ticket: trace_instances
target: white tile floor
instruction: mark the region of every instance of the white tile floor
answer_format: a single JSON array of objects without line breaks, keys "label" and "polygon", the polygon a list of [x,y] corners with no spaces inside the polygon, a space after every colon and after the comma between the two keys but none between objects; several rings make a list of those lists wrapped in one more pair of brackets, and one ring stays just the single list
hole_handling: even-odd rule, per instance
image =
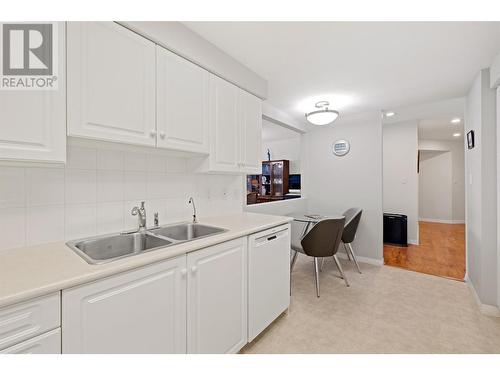
[{"label": "white tile floor", "polygon": [[276,321],[253,342],[243,349],[242,353],[500,353],[500,318],[489,317],[480,313],[469,287],[464,283],[385,266],[379,267],[361,263],[363,274],[358,274],[352,264],[345,260],[341,260],[351,285],[348,289],[337,275],[333,261],[328,260],[320,277],[321,285],[321,298],[316,298],[311,258],[300,255],[292,275],[292,302],[289,311]]}]

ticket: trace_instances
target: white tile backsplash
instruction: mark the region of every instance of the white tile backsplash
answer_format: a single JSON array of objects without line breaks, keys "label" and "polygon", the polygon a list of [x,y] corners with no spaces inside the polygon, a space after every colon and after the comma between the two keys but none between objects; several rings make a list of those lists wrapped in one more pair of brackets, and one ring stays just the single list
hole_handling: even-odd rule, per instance
[{"label": "white tile backsplash", "polygon": [[25,207],[25,171],[23,168],[9,167],[0,169],[0,208],[13,207]]},{"label": "white tile backsplash", "polygon": [[118,232],[124,229],[123,218],[123,201],[117,202],[97,203],[97,224],[96,231],[98,235],[102,234]]},{"label": "white tile backsplash", "polygon": [[97,202],[106,202],[123,201],[124,193],[124,184],[123,171],[107,170],[97,170]]},{"label": "white tile backsplash", "polygon": [[140,153],[134,152],[124,152],[124,170],[129,171],[147,171],[147,154]]},{"label": "white tile backsplash", "polygon": [[74,239],[92,236],[96,235],[96,214],[96,204],[69,204],[65,206],[65,239]]},{"label": "white tile backsplash", "polygon": [[65,226],[64,205],[47,205],[45,206],[33,206],[27,208],[26,242],[28,246],[43,243],[60,241],[64,240],[64,228]]},{"label": "white tile backsplash", "polygon": [[189,196],[195,197],[199,217],[241,212],[244,195],[242,176],[193,174],[188,168],[187,158],[166,156],[162,153],[129,151],[105,149],[101,144],[94,147],[68,146],[68,162],[66,166],[49,165],[42,167],[35,164],[31,167],[0,166],[0,206],[3,210],[0,220],[0,250],[57,241],[70,240],[100,234],[118,232],[137,227],[137,218],[131,215],[132,207],[140,204],[141,199],[146,201],[148,226],[152,226],[154,212],[159,212],[160,224],[190,220],[193,211],[187,201]]},{"label": "white tile backsplash", "polygon": [[124,171],[124,200],[130,201],[132,200],[137,201],[146,199],[147,173],[140,171]]},{"label": "white tile backsplash", "polygon": [[186,159],[176,157],[172,157],[167,159],[166,164],[166,171],[172,173],[182,173],[186,172],[187,167],[187,163]]},{"label": "white tile backsplash", "polygon": [[147,171],[150,172],[154,172],[165,173],[166,171],[167,164],[165,158],[161,156],[157,155],[149,154],[147,157]]},{"label": "white tile backsplash", "polygon": [[65,173],[64,169],[56,168],[49,169],[47,168],[26,168],[27,192],[27,206],[58,204],[64,204],[65,190]]},{"label": "white tile backsplash", "polygon": [[150,198],[156,198],[154,199],[164,198],[168,196],[167,189],[168,185],[167,184],[167,179],[165,173],[152,172],[147,173],[147,197]]},{"label": "white tile backsplash", "polygon": [[96,164],[97,150],[93,148],[79,147],[75,146],[68,148],[66,169],[96,169]]},{"label": "white tile backsplash", "polygon": [[0,217],[0,226],[2,235],[0,237],[0,250],[25,246],[26,242],[26,209],[23,207],[17,207],[15,208],[3,208]]},{"label": "white tile backsplash", "polygon": [[114,150],[97,149],[97,169],[100,170],[120,170],[120,171],[124,169],[124,157],[123,152]]},{"label": "white tile backsplash", "polygon": [[66,169],[65,177],[65,200],[66,204],[91,203],[96,203],[96,170]]}]

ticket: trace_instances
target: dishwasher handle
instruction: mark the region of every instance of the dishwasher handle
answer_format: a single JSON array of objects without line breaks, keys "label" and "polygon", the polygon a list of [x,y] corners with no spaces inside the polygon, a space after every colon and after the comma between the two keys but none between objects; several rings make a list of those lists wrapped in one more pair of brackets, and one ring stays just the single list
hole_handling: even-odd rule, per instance
[{"label": "dishwasher handle", "polygon": [[285,229],[278,232],[269,234],[255,239],[254,242],[255,246],[260,246],[277,240],[283,237],[284,236],[288,235],[288,229]]}]

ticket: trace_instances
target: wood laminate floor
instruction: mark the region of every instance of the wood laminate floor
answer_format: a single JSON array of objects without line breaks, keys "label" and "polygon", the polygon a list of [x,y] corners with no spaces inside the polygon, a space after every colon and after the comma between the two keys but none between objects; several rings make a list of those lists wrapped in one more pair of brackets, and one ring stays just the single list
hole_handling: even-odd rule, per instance
[{"label": "wood laminate floor", "polygon": [[407,247],[401,247],[384,245],[384,263],[390,266],[394,266],[414,271],[463,281],[465,274],[465,224],[448,224],[425,222],[419,222],[419,245],[410,245]]}]

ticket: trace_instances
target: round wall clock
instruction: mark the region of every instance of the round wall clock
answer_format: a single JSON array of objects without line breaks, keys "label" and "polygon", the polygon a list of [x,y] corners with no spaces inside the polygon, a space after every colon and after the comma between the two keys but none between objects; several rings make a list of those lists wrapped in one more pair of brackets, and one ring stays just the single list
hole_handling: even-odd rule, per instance
[{"label": "round wall clock", "polygon": [[346,140],[338,140],[333,143],[333,148],[332,148],[334,155],[339,156],[344,156],[349,153],[350,149],[350,143]]}]

